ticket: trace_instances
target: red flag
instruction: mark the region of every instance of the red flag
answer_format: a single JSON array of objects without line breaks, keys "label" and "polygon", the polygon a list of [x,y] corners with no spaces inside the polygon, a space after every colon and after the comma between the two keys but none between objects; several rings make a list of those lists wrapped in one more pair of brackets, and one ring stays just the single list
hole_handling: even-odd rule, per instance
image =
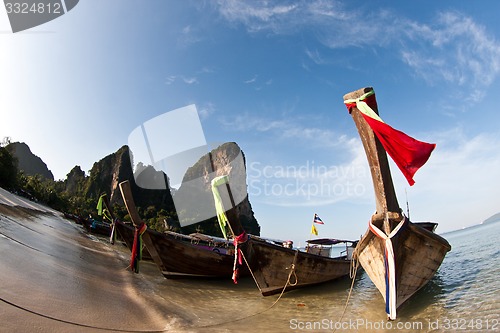
[{"label": "red flag", "polygon": [[[430,156],[436,145],[416,140],[402,132],[393,128],[382,121],[373,118],[360,110],[362,115],[374,132],[384,148],[394,161],[407,180],[411,187],[415,182],[413,177],[417,170],[426,163]],[[372,110],[377,106],[375,96],[376,95],[372,94],[365,97],[362,101],[366,103]],[[348,102],[347,107],[350,109],[354,105]]]}]

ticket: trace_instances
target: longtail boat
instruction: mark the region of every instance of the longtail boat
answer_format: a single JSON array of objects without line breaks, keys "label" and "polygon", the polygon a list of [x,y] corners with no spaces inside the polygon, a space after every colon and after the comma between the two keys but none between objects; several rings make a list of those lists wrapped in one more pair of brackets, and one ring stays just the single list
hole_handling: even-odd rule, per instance
[{"label": "longtail boat", "polygon": [[83,226],[88,232],[93,234],[97,234],[110,237],[109,236],[111,235],[112,228],[110,224],[104,221],[100,221],[95,219],[91,217],[87,218],[82,218],[80,219]]},{"label": "longtail boat", "polygon": [[[403,214],[396,197],[386,152],[393,158],[411,185],[413,185],[413,175],[428,159],[435,145],[420,142],[386,125],[380,118],[373,88],[367,87],[344,95],[344,101],[355,123],[367,156],[375,192],[376,211],[370,220],[368,229],[357,245],[354,255],[383,296],[386,303],[386,312],[390,321],[395,319],[397,309],[428,282],[435,275],[447,252],[451,250],[450,244],[442,237],[432,232],[436,225],[432,223],[413,223]],[[399,140],[396,145],[390,145],[393,139]],[[404,146],[410,148],[405,150]]]},{"label": "longtail boat", "polygon": [[[233,273],[234,256],[232,254],[233,249],[226,249],[202,240],[198,237],[182,235],[170,232],[162,233],[147,228],[140,218],[134,203],[129,182],[125,181],[119,185],[125,204],[133,223],[133,227],[119,221],[115,222],[118,233],[128,239],[129,246],[132,250],[131,267],[137,272],[136,266],[138,261],[136,257],[143,242],[154,262],[165,278],[173,279],[186,278],[217,278],[230,277]],[[242,274],[246,274],[249,272],[243,269]],[[134,254],[134,243],[136,248]]]},{"label": "longtail boat", "polygon": [[248,235],[243,228],[236,213],[236,209],[228,182],[228,176],[221,176],[212,179],[212,188],[219,222],[227,225],[234,236],[236,252],[235,265],[235,273],[232,278],[236,283],[239,267],[244,267],[248,265],[256,284],[263,296],[271,295],[290,290],[332,281],[350,275],[352,262],[347,256],[342,256],[333,258],[328,256],[305,252],[298,249],[294,249],[279,245],[256,236]]}]

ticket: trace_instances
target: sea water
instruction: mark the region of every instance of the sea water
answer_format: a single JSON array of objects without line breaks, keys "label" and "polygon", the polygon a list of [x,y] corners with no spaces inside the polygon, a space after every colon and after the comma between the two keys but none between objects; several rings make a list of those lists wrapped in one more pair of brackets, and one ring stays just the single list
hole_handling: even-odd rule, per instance
[{"label": "sea water", "polygon": [[316,286],[267,297],[262,297],[251,277],[242,278],[236,286],[230,278],[219,280],[166,280],[152,262],[142,262],[140,274],[136,274],[126,270],[130,251],[120,244],[110,245],[106,239],[90,239],[77,225],[50,214],[14,218],[0,214],[0,279],[2,283],[0,299],[0,331],[80,332],[109,331],[156,332],[425,332],[500,332],[499,256],[500,250],[498,243],[500,221],[442,235],[451,243],[452,251],[448,253],[434,278],[399,309],[396,321],[387,321],[383,298],[364,272],[359,271],[353,282],[347,278]]},{"label": "sea water", "polygon": [[347,278],[318,286],[287,292],[278,300],[279,295],[262,297],[251,279],[242,279],[238,285],[232,285],[230,281],[171,281],[155,277],[155,291],[173,302],[184,320],[173,327],[176,331],[251,332],[437,332],[489,332],[500,331],[500,307],[499,278],[500,274],[498,237],[500,229],[500,223],[496,222],[442,235],[451,243],[452,251],[448,253],[434,278],[399,309],[396,321],[386,321],[384,299],[365,273],[359,271],[354,282],[349,301],[348,296],[351,289],[351,280]]}]

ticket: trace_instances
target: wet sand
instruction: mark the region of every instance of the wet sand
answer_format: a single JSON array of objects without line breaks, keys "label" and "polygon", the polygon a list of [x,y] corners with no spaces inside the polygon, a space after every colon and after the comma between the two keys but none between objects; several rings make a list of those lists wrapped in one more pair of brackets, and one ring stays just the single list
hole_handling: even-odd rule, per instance
[{"label": "wet sand", "polygon": [[169,302],[153,293],[145,280],[145,275],[133,274],[126,270],[127,260],[125,249],[119,247],[111,248],[102,241],[84,232],[81,227],[63,218],[61,214],[48,208],[11,194],[0,188],[0,279],[1,283],[0,296],[0,332],[91,332],[107,330],[114,331],[161,331],[181,322],[178,316],[172,317],[175,311],[168,311],[173,306]]},{"label": "wet sand", "polygon": [[[110,245],[106,239],[87,234],[82,227],[66,219],[58,212],[11,194],[0,187],[0,332],[241,332],[333,332],[338,324],[347,325],[336,332],[394,332],[397,324],[419,325],[397,329],[398,332],[447,332],[442,320],[462,318],[493,324],[499,329],[497,290],[498,252],[496,245],[488,245],[490,253],[480,261],[484,267],[481,282],[464,289],[464,281],[476,281],[462,274],[476,274],[478,263],[470,258],[470,253],[477,255],[478,251],[466,248],[476,244],[465,239],[447,259],[441,272],[400,310],[396,322],[386,322],[383,298],[364,273],[358,273],[350,302],[343,317],[351,282],[348,278],[317,286],[288,292],[273,306],[278,296],[262,297],[251,278],[241,279],[236,287],[229,278],[221,280],[166,280],[152,262],[141,262],[141,273],[135,274],[127,269],[130,252],[122,244]],[[479,299],[477,311],[471,311],[469,299]],[[387,328],[388,323],[395,326]],[[489,243],[496,244],[494,239]]]},{"label": "wet sand", "polygon": [[[97,332],[101,331],[150,332],[221,332],[290,331],[289,319],[299,316],[316,316],[319,310],[313,301],[324,297],[324,289],[309,289],[307,293],[300,291],[285,294],[276,306],[271,307],[278,297],[261,297],[251,278],[241,279],[236,287],[230,279],[218,280],[166,280],[152,262],[142,262],[140,275],[127,270],[130,251],[120,244],[112,246],[104,239],[89,235],[78,225],[64,218],[61,213],[14,195],[0,188],[0,322],[0,332]],[[350,283],[348,279],[333,285],[333,291],[343,296],[338,304],[344,303]]]}]

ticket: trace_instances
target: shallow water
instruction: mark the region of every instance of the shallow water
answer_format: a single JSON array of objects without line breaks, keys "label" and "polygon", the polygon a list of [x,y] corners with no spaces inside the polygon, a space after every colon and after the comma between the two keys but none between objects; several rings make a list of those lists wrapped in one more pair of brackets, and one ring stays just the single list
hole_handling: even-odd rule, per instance
[{"label": "shallow water", "polygon": [[134,274],[127,270],[129,252],[123,245],[109,245],[105,239],[89,236],[77,225],[58,216],[52,215],[13,217],[0,214],[0,299],[0,331],[71,332],[120,331],[227,332],[332,332],[337,328],[337,332],[388,332],[397,330],[403,332],[500,331],[498,280],[500,248],[497,243],[500,223],[484,225],[443,235],[453,245],[436,276],[398,311],[398,319],[393,322],[386,321],[383,298],[365,274],[360,271],[357,275],[349,302],[345,307],[352,281],[348,278],[319,286],[287,292],[276,302],[278,295],[262,298],[251,278],[241,279],[237,286],[230,279],[224,280],[166,280],[152,263],[142,262],[140,274]]},{"label": "shallow water", "polygon": [[310,288],[288,292],[272,307],[278,296],[262,297],[250,278],[235,286],[229,281],[173,281],[164,279],[152,270],[147,272],[154,292],[170,300],[181,312],[186,321],[175,330],[227,332],[253,332],[257,331],[288,332],[294,331],[327,332],[337,331],[386,332],[397,330],[403,332],[431,332],[462,331],[471,332],[500,331],[499,281],[497,277],[500,272],[498,255],[500,251],[497,240],[500,229],[500,222],[444,235],[452,245],[452,251],[448,254],[436,275],[425,287],[399,309],[397,321],[386,322],[384,300],[364,272],[357,276],[349,303],[345,308],[351,284],[350,280],[346,279]]}]

